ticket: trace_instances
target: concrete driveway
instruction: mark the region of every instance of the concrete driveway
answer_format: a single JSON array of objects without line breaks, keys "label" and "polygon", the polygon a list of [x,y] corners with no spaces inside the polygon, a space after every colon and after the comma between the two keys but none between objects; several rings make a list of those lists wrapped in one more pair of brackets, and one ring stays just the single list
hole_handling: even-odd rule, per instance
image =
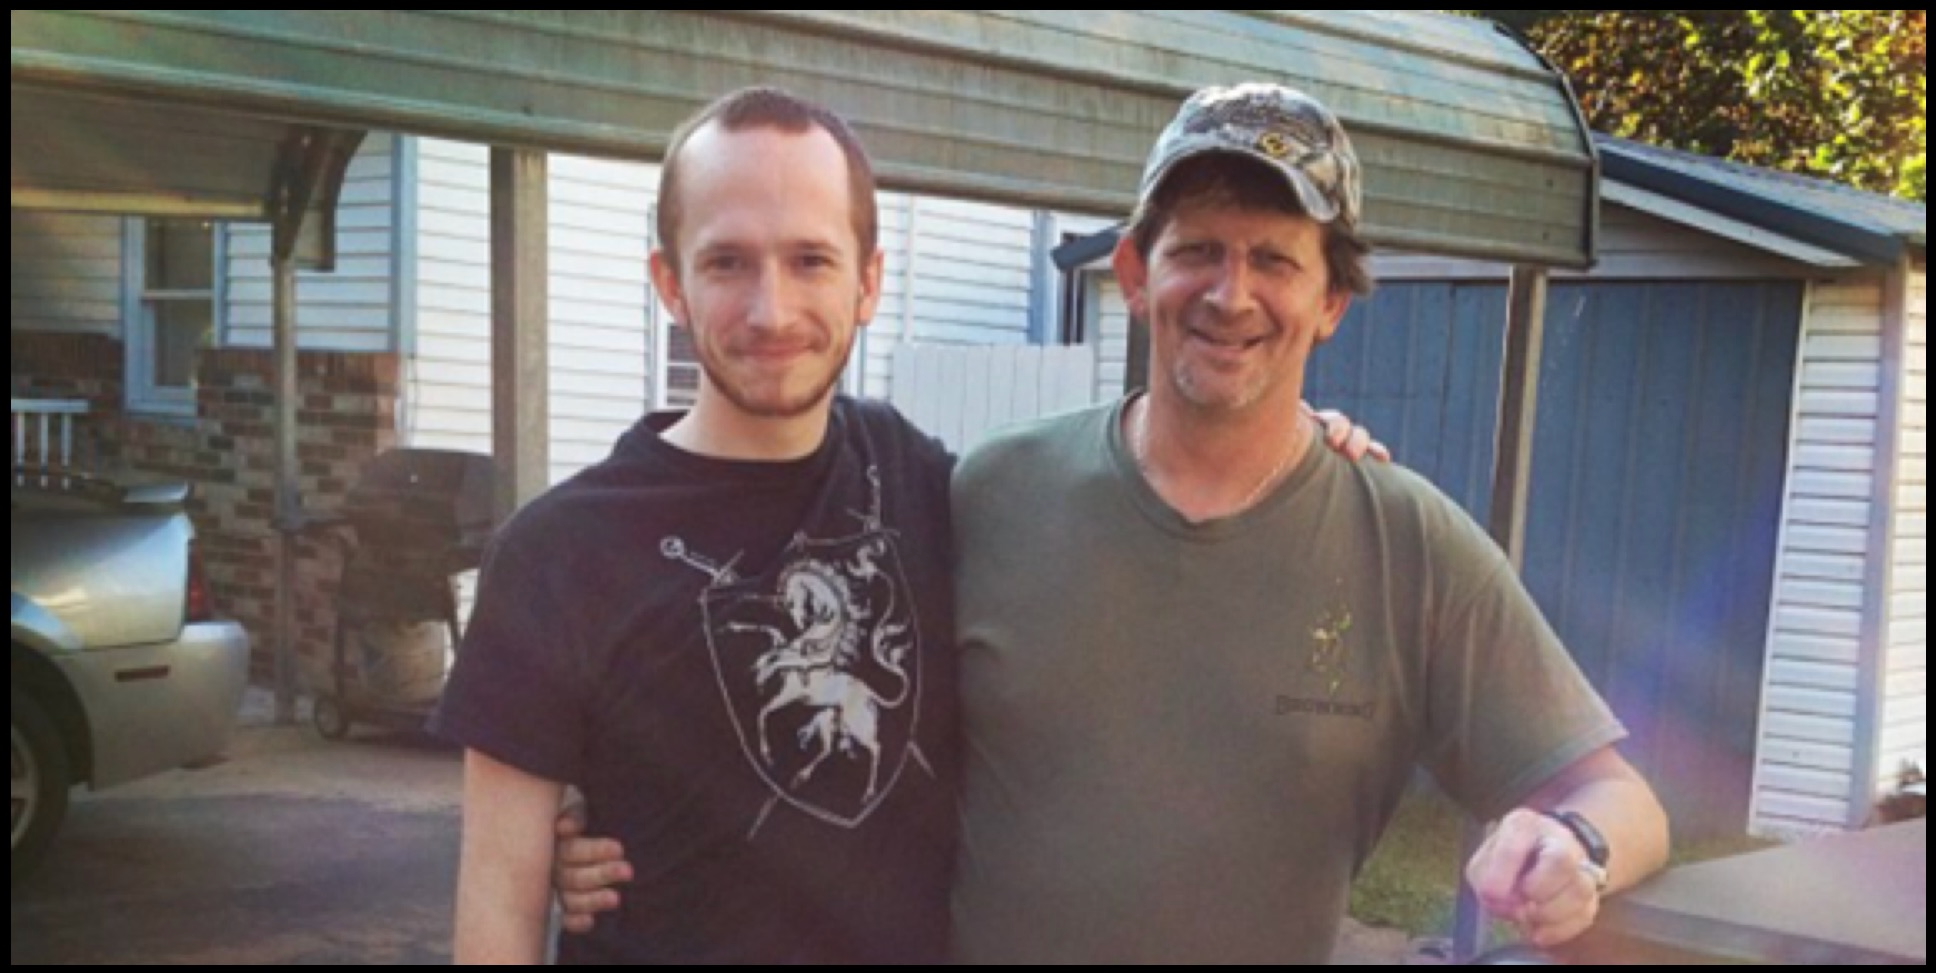
[{"label": "concrete driveway", "polygon": [[459,837],[460,755],[419,737],[364,731],[347,743],[324,743],[306,728],[271,728],[257,720],[238,731],[224,763],[202,770],[177,772],[94,796],[78,792],[68,821],[41,873],[13,890],[10,915],[12,964],[447,964]]},{"label": "concrete driveway", "polygon": [[[224,762],[206,769],[176,772],[94,796],[78,792],[68,821],[41,873],[13,890],[10,915],[11,964],[348,964],[444,965],[448,960],[460,824],[461,760],[459,753],[418,736],[363,730],[346,743],[325,743],[306,727],[276,728],[266,724],[266,700],[255,693]],[[1349,924],[1336,961],[1343,966],[1416,962],[1404,935]]]}]

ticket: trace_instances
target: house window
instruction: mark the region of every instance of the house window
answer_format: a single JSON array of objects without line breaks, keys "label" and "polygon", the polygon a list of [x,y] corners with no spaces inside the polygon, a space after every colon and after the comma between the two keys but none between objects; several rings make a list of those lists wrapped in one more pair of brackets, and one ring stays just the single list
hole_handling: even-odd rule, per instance
[{"label": "house window", "polygon": [[218,223],[195,219],[157,218],[131,220],[127,236],[130,307],[128,337],[127,387],[130,411],[192,416],[195,408],[196,371],[199,352],[216,344],[217,330]]},{"label": "house window", "polygon": [[689,409],[696,404],[699,391],[701,368],[694,348],[690,329],[672,323],[669,315],[665,315],[663,331],[667,349],[661,383],[661,409]]}]

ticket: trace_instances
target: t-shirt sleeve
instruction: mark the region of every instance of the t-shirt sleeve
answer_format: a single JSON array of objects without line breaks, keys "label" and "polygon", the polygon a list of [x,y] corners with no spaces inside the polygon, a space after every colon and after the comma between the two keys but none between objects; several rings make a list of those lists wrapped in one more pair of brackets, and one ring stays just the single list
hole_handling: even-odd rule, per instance
[{"label": "t-shirt sleeve", "polygon": [[1454,511],[1439,531],[1432,561],[1437,580],[1430,626],[1429,721],[1424,761],[1444,789],[1475,815],[1488,820],[1505,813],[1570,764],[1625,737],[1626,732],[1577,666],[1500,550],[1462,512]]},{"label": "t-shirt sleeve", "polygon": [[453,742],[538,777],[565,784],[579,783],[587,744],[587,718],[581,668],[584,656],[576,624],[582,611],[575,613],[558,562],[545,553],[544,529],[525,518],[515,518],[493,546],[483,568],[474,610],[433,723],[434,731]]}]

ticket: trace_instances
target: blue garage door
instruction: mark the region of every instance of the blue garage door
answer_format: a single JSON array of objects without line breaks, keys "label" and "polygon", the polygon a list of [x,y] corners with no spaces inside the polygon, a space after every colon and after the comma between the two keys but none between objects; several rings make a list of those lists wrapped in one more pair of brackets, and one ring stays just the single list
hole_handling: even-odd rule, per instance
[{"label": "blue garage door", "polygon": [[[1528,585],[1584,669],[1635,733],[1627,752],[1658,785],[1682,837],[1737,833],[1746,822],[1800,323],[1800,283],[1561,284],[1551,291],[1529,527]],[[1401,461],[1427,475],[1483,520],[1488,502],[1506,299],[1502,285],[1390,284],[1358,308],[1314,363],[1309,399],[1350,411],[1395,447]]]}]

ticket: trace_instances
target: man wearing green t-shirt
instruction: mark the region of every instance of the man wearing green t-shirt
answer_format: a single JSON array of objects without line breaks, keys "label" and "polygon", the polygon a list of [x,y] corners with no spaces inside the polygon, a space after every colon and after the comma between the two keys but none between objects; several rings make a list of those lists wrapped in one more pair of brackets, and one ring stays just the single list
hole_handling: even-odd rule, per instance
[{"label": "man wearing green t-shirt", "polygon": [[1634,883],[1665,859],[1666,821],[1650,789],[1611,747],[1625,733],[1574,666],[1495,545],[1458,507],[1416,475],[1390,464],[1353,464],[1312,446],[1317,431],[1298,409],[1309,354],[1338,328],[1354,292],[1365,292],[1358,161],[1338,121],[1317,101],[1280,86],[1253,84],[1198,92],[1159,140],[1145,170],[1139,208],[1114,258],[1132,313],[1151,327],[1150,389],[1119,403],[1012,431],[964,458],[954,482],[966,761],[961,864],[954,889],[957,963],[1325,963],[1332,950],[1350,888],[1419,764],[1471,813],[1503,822],[1468,870],[1486,905],[1545,946],[1575,937],[1592,923],[1602,892]]}]

